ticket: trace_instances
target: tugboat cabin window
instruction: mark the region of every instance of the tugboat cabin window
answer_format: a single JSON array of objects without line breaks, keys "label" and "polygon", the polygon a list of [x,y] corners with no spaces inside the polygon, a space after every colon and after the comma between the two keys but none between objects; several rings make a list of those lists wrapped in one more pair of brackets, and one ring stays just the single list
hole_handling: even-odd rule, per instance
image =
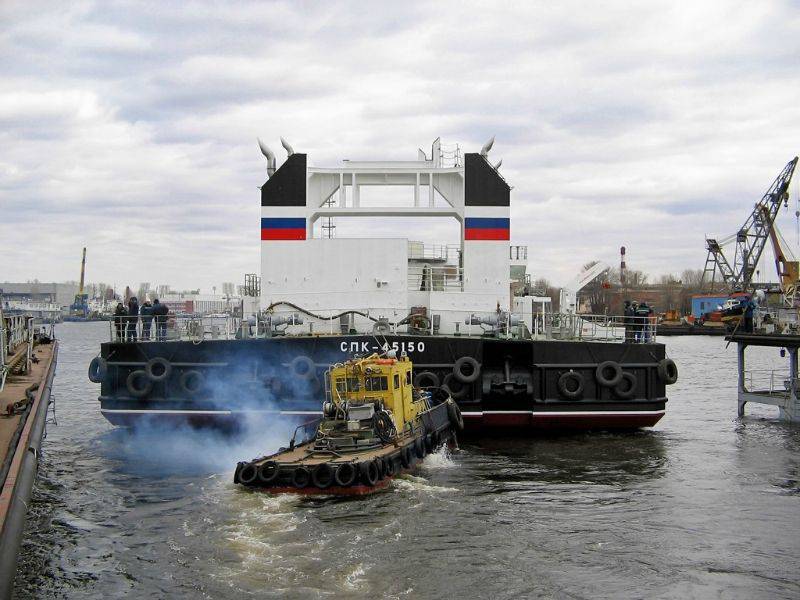
[{"label": "tugboat cabin window", "polygon": [[375,376],[373,377],[365,377],[365,389],[368,391],[388,391],[388,378],[384,376]]},{"label": "tugboat cabin window", "polygon": [[351,378],[347,378],[347,389],[351,392],[355,392],[360,390],[360,383],[358,378],[349,377]]},{"label": "tugboat cabin window", "polygon": [[399,374],[394,374],[394,387],[395,389],[399,389],[400,385],[400,378]]}]

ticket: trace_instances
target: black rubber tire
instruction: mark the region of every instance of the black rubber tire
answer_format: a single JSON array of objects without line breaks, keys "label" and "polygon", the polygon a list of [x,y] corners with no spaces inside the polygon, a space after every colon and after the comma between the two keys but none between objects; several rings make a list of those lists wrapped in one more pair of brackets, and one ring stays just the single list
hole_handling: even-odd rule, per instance
[{"label": "black rubber tire", "polygon": [[414,450],[415,454],[419,459],[423,459],[426,455],[425,448],[424,435],[415,440],[414,445]]},{"label": "black rubber tire", "polygon": [[432,451],[435,451],[440,446],[441,440],[441,435],[439,431],[436,431],[432,432],[431,437],[433,449]]},{"label": "black rubber tire", "polygon": [[280,469],[279,465],[273,461],[267,461],[258,467],[258,479],[261,484],[269,484],[275,481],[279,475]]},{"label": "black rubber tire", "polygon": [[445,390],[452,398],[462,398],[469,392],[469,384],[461,383],[456,377],[454,373],[450,373],[445,376],[442,384],[441,389]]},{"label": "black rubber tire", "polygon": [[315,486],[321,489],[326,489],[334,483],[334,469],[327,463],[321,463],[313,468],[311,472],[311,480],[314,485]]},{"label": "black rubber tire", "polygon": [[625,372],[621,381],[618,385],[613,388],[614,394],[621,399],[630,399],[636,394],[637,378],[633,373]]},{"label": "black rubber tire", "polygon": [[[581,373],[574,371],[568,371],[563,373],[562,373],[558,380],[557,385],[560,394],[564,397],[571,400],[579,399],[582,396],[584,388],[584,380]],[[574,381],[576,385],[572,390],[569,386],[569,381]]]},{"label": "black rubber tire", "polygon": [[107,361],[100,356],[96,356],[91,360],[88,370],[88,377],[91,382],[96,383],[102,383],[106,377],[108,368]]},{"label": "black rubber tire", "polygon": [[152,381],[148,378],[147,374],[144,370],[138,369],[131,372],[126,379],[126,386],[129,393],[134,397],[140,398],[149,394],[152,389]]},{"label": "black rubber tire", "polygon": [[385,471],[385,476],[389,477],[393,477],[397,471],[396,456],[389,456],[384,459]]},{"label": "black rubber tire", "polygon": [[239,473],[239,480],[242,484],[246,485],[250,485],[254,483],[258,475],[258,470],[253,463],[248,463],[243,466]]},{"label": "black rubber tire", "polygon": [[347,487],[351,485],[355,482],[357,475],[357,471],[355,467],[352,463],[341,463],[336,469],[334,476],[334,480],[337,485],[343,487]]},{"label": "black rubber tire", "polygon": [[271,394],[276,397],[280,397],[282,395],[285,386],[282,380],[278,377],[265,378],[264,383],[265,387],[268,388]]},{"label": "black rubber tire", "polygon": [[310,357],[303,355],[299,355],[290,361],[289,367],[295,376],[302,379],[311,379],[316,377],[316,365]]},{"label": "black rubber tire", "polygon": [[150,379],[155,382],[160,382],[168,379],[172,372],[172,364],[166,358],[160,357],[155,357],[148,360],[145,365],[145,370]]},{"label": "black rubber tire", "polygon": [[380,480],[380,472],[376,460],[370,460],[360,463],[359,468],[359,473],[361,482],[369,486],[373,486]]},{"label": "black rubber tire", "polygon": [[463,431],[464,427],[464,423],[463,416],[460,409],[454,401],[450,400],[449,399],[447,409],[448,417],[453,428],[459,431]]},{"label": "black rubber tire", "polygon": [[[474,358],[470,356],[465,356],[456,360],[453,367],[453,373],[456,379],[462,383],[469,384],[477,381],[480,376],[481,368],[481,364]],[[465,367],[467,367],[465,374]]]},{"label": "black rubber tire", "polygon": [[190,396],[197,394],[202,390],[205,384],[205,379],[203,375],[200,371],[193,369],[185,371],[180,375],[179,384],[181,391]]},{"label": "black rubber tire", "polygon": [[433,438],[433,434],[429,432],[429,434],[425,436],[425,442],[424,440],[426,454],[428,454],[432,453],[435,448],[434,447],[432,442]]},{"label": "black rubber tire", "polygon": [[311,482],[311,474],[308,468],[302,466],[297,468],[292,472],[291,479],[292,485],[297,488],[300,489],[308,487]]},{"label": "black rubber tire", "polygon": [[423,389],[428,388],[438,388],[441,382],[439,376],[435,373],[431,371],[423,371],[418,373],[414,376],[413,383],[414,387]]},{"label": "black rubber tire", "polygon": [[677,382],[678,378],[678,369],[676,364],[672,359],[666,358],[658,362],[657,372],[660,379],[667,385],[671,385]]},{"label": "black rubber tire", "polygon": [[[615,387],[622,380],[623,372],[620,364],[615,361],[608,360],[600,363],[598,365],[595,372],[595,378],[600,385],[607,387]],[[608,377],[607,372],[609,370],[613,370],[613,376]]]},{"label": "black rubber tire", "polygon": [[402,467],[407,469],[411,467],[413,459],[411,450],[411,446],[404,446],[400,452],[400,460]]}]

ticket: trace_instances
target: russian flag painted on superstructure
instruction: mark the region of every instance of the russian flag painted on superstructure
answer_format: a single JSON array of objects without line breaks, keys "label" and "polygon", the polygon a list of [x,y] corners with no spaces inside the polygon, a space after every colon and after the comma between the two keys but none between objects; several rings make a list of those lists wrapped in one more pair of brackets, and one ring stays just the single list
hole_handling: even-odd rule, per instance
[{"label": "russian flag painted on superstructure", "polygon": [[474,241],[483,240],[510,240],[510,218],[497,218],[467,217],[465,220],[465,240],[470,240]]},{"label": "russian flag painted on superstructure", "polygon": [[272,217],[261,219],[261,240],[306,240],[306,218],[277,218]]}]

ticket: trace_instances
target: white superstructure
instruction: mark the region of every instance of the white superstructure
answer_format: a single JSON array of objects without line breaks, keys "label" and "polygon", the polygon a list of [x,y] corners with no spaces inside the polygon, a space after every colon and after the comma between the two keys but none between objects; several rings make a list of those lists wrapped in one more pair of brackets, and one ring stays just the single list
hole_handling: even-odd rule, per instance
[{"label": "white superstructure", "polygon": [[[294,153],[285,143],[289,156],[282,166],[274,170],[262,188],[262,249],[261,308],[287,301],[323,316],[353,309],[396,323],[413,312],[427,316],[431,327],[444,334],[458,332],[471,315],[510,310],[509,250],[510,222],[510,187],[487,159],[490,143],[479,153],[461,155],[458,150],[446,155],[437,139],[429,157],[420,150],[416,161],[345,161],[338,167],[308,166],[306,155]],[[449,217],[459,224],[461,242],[453,246],[430,246],[414,241],[415,234],[398,230],[397,235],[382,239],[320,238],[319,220],[338,217],[361,217],[390,220],[400,217]],[[413,205],[363,206],[360,193],[367,186],[405,186],[413,189]],[[268,170],[274,169],[274,155],[262,145],[269,162]]]}]

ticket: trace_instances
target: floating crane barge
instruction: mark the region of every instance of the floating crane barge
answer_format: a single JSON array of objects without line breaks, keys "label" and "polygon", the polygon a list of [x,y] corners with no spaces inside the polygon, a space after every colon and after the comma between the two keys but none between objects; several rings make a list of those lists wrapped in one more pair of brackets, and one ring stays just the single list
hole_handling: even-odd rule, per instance
[{"label": "floating crane barge", "polygon": [[[612,317],[549,313],[530,291],[526,247],[510,245],[510,186],[488,158],[493,139],[478,152],[462,154],[458,147],[446,149],[437,138],[429,155],[421,149],[412,161],[346,161],[339,167],[316,167],[283,140],[288,157],[278,169],[273,151],[261,143],[269,177],[261,188],[261,277],[247,277],[242,319],[221,326],[172,318],[167,341],[105,342],[90,368],[90,379],[100,383],[101,413],[112,423],[129,426],[143,420],[235,425],[255,413],[300,419],[320,414],[318,399],[327,367],[353,355],[394,350],[413,360],[415,388],[441,388],[459,404],[468,430],[480,432],[495,430],[630,429],[655,425],[665,412],[666,386],[676,380],[678,372],[655,337],[655,327],[637,343],[625,343],[625,322]],[[409,239],[406,230],[384,239],[329,238],[333,220],[353,217],[389,221],[399,217],[448,218],[460,229],[459,244],[431,246]],[[412,192],[405,204],[373,206],[361,198],[367,186],[404,186]]]}]

